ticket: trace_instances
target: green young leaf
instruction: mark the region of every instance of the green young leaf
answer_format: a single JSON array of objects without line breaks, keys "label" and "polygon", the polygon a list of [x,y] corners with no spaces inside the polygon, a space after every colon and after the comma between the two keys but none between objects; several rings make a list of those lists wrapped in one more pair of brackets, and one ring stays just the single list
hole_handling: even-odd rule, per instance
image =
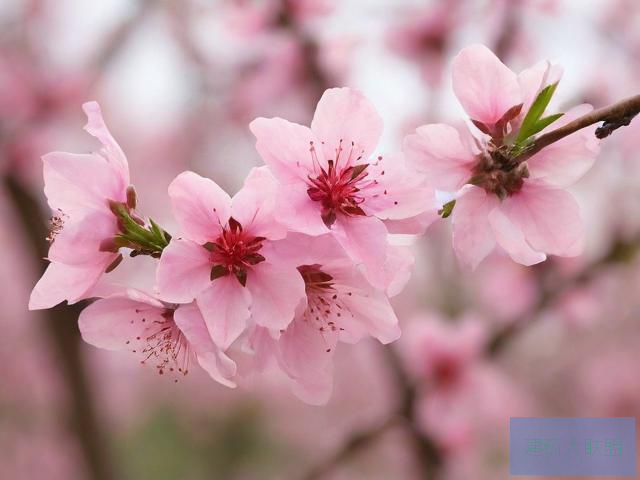
[{"label": "green young leaf", "polygon": [[455,199],[444,204],[442,209],[439,210],[438,213],[444,220],[444,218],[448,218],[452,213],[456,203]]},{"label": "green young leaf", "polygon": [[537,122],[535,126],[533,135],[535,135],[543,130],[548,126],[560,118],[565,114],[563,113],[553,114],[542,118]]},{"label": "green young leaf", "polygon": [[532,104],[524,119],[517,137],[515,143],[520,144],[536,133],[535,129],[551,100],[557,87],[558,83],[557,82],[542,89]]}]

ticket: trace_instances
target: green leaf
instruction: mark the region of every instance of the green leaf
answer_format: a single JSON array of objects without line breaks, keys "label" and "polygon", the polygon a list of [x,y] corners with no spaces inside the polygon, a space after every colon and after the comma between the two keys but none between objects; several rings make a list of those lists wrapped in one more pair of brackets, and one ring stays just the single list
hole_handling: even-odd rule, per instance
[{"label": "green leaf", "polygon": [[539,119],[535,126],[533,135],[534,135],[545,129],[548,126],[560,118],[565,114],[563,113],[559,113],[555,114]]},{"label": "green leaf", "polygon": [[442,209],[439,210],[438,213],[444,220],[444,218],[448,218],[452,213],[456,203],[455,199],[444,204]]},{"label": "green leaf", "polygon": [[550,101],[556,90],[558,83],[556,83],[549,85],[540,91],[538,95],[532,104],[524,119],[517,137],[515,143],[518,144],[523,142],[536,133],[536,128]]}]

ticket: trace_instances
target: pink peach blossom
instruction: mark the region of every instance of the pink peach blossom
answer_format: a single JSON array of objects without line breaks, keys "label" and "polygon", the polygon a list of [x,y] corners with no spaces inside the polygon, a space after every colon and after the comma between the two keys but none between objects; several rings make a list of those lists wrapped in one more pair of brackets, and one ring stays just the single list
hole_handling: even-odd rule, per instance
[{"label": "pink peach blossom", "polygon": [[[518,142],[531,139],[517,139],[525,116],[541,90],[558,82],[560,71],[545,61],[517,75],[506,67],[490,50],[479,44],[463,49],[453,62],[453,86],[457,97],[478,130],[474,132],[442,124],[423,125],[405,139],[404,148],[407,157],[415,167],[427,175],[429,183],[436,189],[455,192],[456,201],[453,213],[453,239],[455,252],[463,262],[474,268],[499,244],[515,261],[524,265],[531,265],[545,260],[547,254],[571,257],[582,253],[584,231],[577,202],[565,188],[577,181],[592,166],[599,147],[592,128],[586,128],[543,149],[524,162],[518,162],[515,148],[522,146]],[[591,106],[581,105],[571,110],[541,132],[556,128],[589,111]]]},{"label": "pink peach blossom", "polygon": [[118,221],[109,206],[109,201],[127,203],[127,189],[129,185],[129,171],[126,157],[104,123],[99,106],[96,102],[88,102],[82,106],[89,120],[84,129],[98,139],[103,147],[98,153],[80,154],[53,152],[43,156],[45,191],[49,205],[56,212],[52,222],[51,245],[48,256],[49,266],[32,291],[29,303],[29,309],[49,308],[65,300],[74,303],[88,296],[90,291],[105,271],[118,257],[118,253],[103,248],[104,242],[113,239],[119,230]]},{"label": "pink peach blossom", "polygon": [[434,206],[433,192],[423,184],[423,177],[407,169],[402,155],[370,158],[382,132],[383,124],[373,105],[358,91],[346,87],[326,90],[319,102],[310,128],[278,118],[258,118],[249,125],[257,140],[256,147],[261,156],[280,184],[278,200],[279,219],[292,230],[314,236],[331,233],[342,246],[354,262],[363,265],[367,279],[378,288],[386,288],[383,267],[385,262],[388,231],[384,220],[402,220],[418,216]]},{"label": "pink peach blossom", "polygon": [[159,374],[171,373],[188,374],[190,362],[194,359],[213,379],[226,386],[236,387],[232,379],[236,371],[236,364],[220,350],[212,341],[200,311],[194,303],[180,306],[165,303],[140,291],[130,289],[122,293],[98,300],[83,310],[79,318],[79,326],[83,339],[94,346],[110,350],[129,350],[141,357],[141,364],[153,364]]},{"label": "pink peach blossom", "polygon": [[275,198],[275,182],[267,169],[261,168],[252,170],[243,187],[232,199],[213,181],[188,171],[179,175],[169,187],[172,208],[181,230],[182,237],[173,239],[162,253],[157,272],[157,284],[161,300],[173,303],[191,303],[195,298],[214,342],[223,349],[228,348],[244,331],[250,318],[253,323],[278,331],[287,327],[293,318],[298,303],[304,299],[304,283],[297,270],[267,248],[274,241],[284,238],[288,231],[276,221]]},{"label": "pink peach blossom", "polygon": [[251,343],[260,361],[265,362],[272,357],[291,380],[293,392],[305,402],[316,405],[325,405],[331,396],[333,382],[332,377],[333,355],[339,342],[354,344],[364,337],[373,337],[384,343],[392,342],[400,336],[397,318],[384,292],[372,288],[343,250],[338,242],[330,235],[311,237],[300,234],[291,234],[283,242],[273,245],[273,249],[288,257],[296,265],[305,285],[306,300],[299,304],[295,317],[289,326],[276,338],[263,327],[255,328],[251,336]]}]

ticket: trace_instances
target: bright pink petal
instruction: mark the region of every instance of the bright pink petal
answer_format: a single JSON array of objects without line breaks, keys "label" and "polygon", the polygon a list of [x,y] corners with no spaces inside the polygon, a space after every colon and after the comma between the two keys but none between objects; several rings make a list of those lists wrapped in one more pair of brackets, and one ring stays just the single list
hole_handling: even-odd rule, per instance
[{"label": "bright pink petal", "polygon": [[495,124],[510,108],[522,103],[523,99],[516,74],[507,67],[486,47],[482,45],[472,45],[462,50],[454,59],[452,68],[453,88],[458,99],[471,119],[479,121],[489,125]]},{"label": "bright pink petal", "polygon": [[410,165],[417,170],[426,174],[426,180],[428,184],[439,190],[451,191],[459,189],[472,175],[471,170],[476,160],[475,155],[467,143],[462,141],[459,131],[455,128],[444,124],[432,124],[419,127],[414,134],[407,136],[404,141],[404,152]]},{"label": "bright pink petal", "polygon": [[505,214],[501,210],[499,206],[493,210],[489,215],[489,221],[494,233],[497,242],[510,256],[515,261],[523,265],[528,266],[542,262],[546,259],[546,255],[536,251],[528,244],[521,230],[513,224]]},{"label": "bright pink petal", "polygon": [[60,152],[53,152],[43,156],[43,170],[45,185],[44,190],[51,208],[55,210],[60,210],[66,215],[73,219],[85,216],[88,212],[95,211],[109,212],[108,199],[122,202],[126,200],[126,190],[128,182],[114,166],[106,161],[102,156],[93,154],[76,154]]},{"label": "bright pink petal", "polygon": [[363,266],[365,275],[371,284],[380,289],[386,289],[388,280],[384,270],[384,265],[386,257],[387,241],[387,229],[382,221],[374,217],[355,216],[357,217],[339,217],[332,230],[336,239],[342,246],[349,257],[357,264]]},{"label": "bright pink petal", "polygon": [[584,246],[584,228],[580,215],[579,207],[573,196],[567,191],[550,187],[538,182],[526,181],[521,191],[517,194],[507,198],[502,204],[502,210],[516,226],[522,230],[527,241],[533,249],[549,254],[570,257],[581,254]]},{"label": "bright pink petal", "polygon": [[330,232],[322,220],[320,203],[312,200],[307,193],[308,185],[297,182],[296,184],[283,184],[278,192],[277,203],[278,220],[292,230],[314,236],[324,234]]},{"label": "bright pink petal", "polygon": [[232,198],[232,217],[240,223],[245,231],[253,235],[275,240],[286,237],[287,230],[276,218],[276,198],[278,186],[272,175],[266,167],[252,169],[242,189]]},{"label": "bright pink petal", "polygon": [[103,119],[99,104],[94,101],[83,104],[83,109],[88,118],[88,122],[84,128],[89,133],[96,138],[103,144],[104,148],[103,152],[106,159],[112,164],[117,167],[125,179],[127,185],[129,182],[129,171],[127,159],[122,150],[109,131]]},{"label": "bright pink petal", "polygon": [[[248,126],[257,139],[256,148],[262,159],[279,181],[287,183],[291,182],[306,181],[309,174],[315,170],[310,150],[312,142],[316,146],[320,144],[308,127],[289,122],[280,118],[257,118]],[[317,147],[316,152],[319,156],[319,161],[324,165],[321,148]]]},{"label": "bright pink petal", "polygon": [[168,302],[177,303],[189,303],[212,283],[210,279],[212,265],[210,261],[210,253],[203,247],[189,240],[179,239],[172,239],[170,243],[164,250],[159,262],[156,274],[158,292],[161,299]]},{"label": "bright pink petal", "polygon": [[[581,130],[566,137],[546,147],[526,161],[532,179],[540,179],[550,185],[558,187],[566,187],[571,185],[583,176],[592,166],[599,151],[599,141],[595,136],[595,125]],[[586,114],[593,109],[590,105],[584,104],[573,108],[557,121],[552,124],[546,131],[560,127],[581,116]]]},{"label": "bright pink petal", "polygon": [[494,209],[498,201],[492,196],[487,195],[483,189],[473,186],[468,186],[457,200],[455,206],[453,214],[453,245],[458,258],[470,268],[475,269],[479,264],[495,247],[495,242],[492,230],[488,220],[489,213]]},{"label": "bright pink petal", "polygon": [[197,297],[197,302],[213,342],[225,351],[245,330],[250,313],[251,295],[248,288],[242,286],[234,276],[229,275],[214,280],[208,288]]},{"label": "bright pink petal", "polygon": [[[325,91],[317,106],[311,126],[313,132],[322,143],[325,159],[336,159],[336,150],[342,141],[343,151],[340,156],[340,164],[344,166],[349,164],[362,163],[354,161],[360,156],[366,161],[374,150],[381,136],[383,129],[383,121],[373,105],[361,92],[348,88],[333,88]],[[346,162],[353,143],[353,154],[347,164]]]},{"label": "bright pink petal", "polygon": [[332,377],[333,365],[333,353],[336,343],[336,336],[324,336],[312,325],[302,320],[295,320],[282,335],[279,341],[281,352],[281,360],[283,368],[293,381],[293,391],[301,400],[313,405],[323,405],[327,403],[332,393],[333,381]]},{"label": "bright pink petal", "polygon": [[202,245],[208,241],[215,240],[221,232],[222,226],[226,225],[231,211],[231,200],[228,194],[217,185],[214,181],[200,176],[193,172],[187,171],[177,176],[169,186],[168,192],[171,199],[172,209],[182,232],[186,237]]},{"label": "bright pink petal", "polygon": [[[75,303],[83,298],[99,280],[108,264],[90,264],[70,265],[54,262],[49,265],[31,293],[29,304],[29,310],[33,310],[50,308],[66,300],[70,304]],[[116,255],[112,254],[114,259]]]},{"label": "bright pink petal", "polygon": [[82,337],[86,342],[99,348],[111,350],[131,350],[137,342],[136,340],[142,337],[146,338],[145,331],[156,322],[162,323],[166,320],[162,316],[166,308],[161,303],[149,297],[146,301],[134,300],[125,293],[97,300],[82,311],[79,317],[79,327]]},{"label": "bright pink petal", "polygon": [[257,324],[278,331],[286,328],[293,319],[297,307],[306,298],[304,282],[296,267],[288,265],[272,264],[268,261],[256,265],[248,275],[246,288],[250,290],[252,301],[251,311],[253,321]]},{"label": "bright pink petal", "polygon": [[194,351],[198,362],[203,369],[216,381],[224,385],[232,388],[236,386],[232,379],[236,373],[236,364],[213,343],[201,312],[195,304],[182,306],[175,311],[174,316],[175,323],[183,334]]}]

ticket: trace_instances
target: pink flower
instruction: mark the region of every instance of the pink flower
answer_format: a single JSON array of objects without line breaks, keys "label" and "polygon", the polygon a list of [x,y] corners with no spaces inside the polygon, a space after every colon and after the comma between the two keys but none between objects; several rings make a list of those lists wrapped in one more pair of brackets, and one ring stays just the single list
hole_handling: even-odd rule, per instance
[{"label": "pink flower", "polygon": [[294,319],[278,338],[264,328],[256,328],[251,334],[251,343],[261,363],[273,358],[291,380],[293,392],[305,402],[316,405],[326,404],[332,392],[332,374],[333,356],[338,342],[355,343],[364,337],[371,336],[384,343],[392,342],[400,336],[397,318],[386,295],[369,284],[332,236],[309,237],[301,234],[290,234],[286,240],[274,246],[274,250],[281,250],[296,265],[305,285],[306,301],[300,302]]},{"label": "pink flower", "polygon": [[80,154],[53,152],[43,156],[45,185],[44,190],[50,207],[57,213],[52,220],[51,245],[48,256],[50,263],[42,277],[32,291],[28,309],[50,308],[65,300],[71,304],[89,296],[89,292],[103,274],[119,257],[116,249],[103,247],[119,233],[118,219],[111,210],[110,202],[117,202],[123,205],[131,204],[131,198],[127,198],[129,182],[129,172],[126,157],[104,124],[99,105],[95,101],[82,105],[89,121],[84,129],[98,139],[104,147],[98,153]]},{"label": "pink flower", "polygon": [[[559,70],[545,61],[516,75],[483,45],[466,47],[455,59],[453,66],[453,85],[456,95],[478,130],[473,133],[442,124],[424,125],[405,139],[405,153],[412,164],[427,175],[429,183],[436,189],[457,192],[453,218],[454,248],[460,260],[474,268],[492,251],[497,243],[518,263],[530,265],[546,260],[546,254],[571,257],[582,253],[584,232],[577,202],[565,188],[577,181],[591,166],[598,151],[598,143],[591,128],[582,130],[545,148],[524,162],[518,162],[517,157],[538,133],[524,126],[525,116],[543,89],[550,97],[559,79]],[[556,128],[589,111],[590,105],[580,105],[540,131]],[[538,118],[537,126],[541,127],[549,117]]]},{"label": "pink flower", "polygon": [[153,364],[160,375],[173,372],[187,375],[191,361],[195,358],[200,365],[213,379],[226,386],[235,387],[235,383],[231,380],[236,372],[236,364],[213,344],[201,313],[195,304],[179,306],[164,303],[144,293],[134,290],[128,290],[123,293],[113,295],[96,301],[81,312],[79,319],[79,326],[83,339],[94,346],[110,350],[129,350],[141,357],[141,364]]},{"label": "pink flower", "polygon": [[268,248],[272,242],[286,237],[286,229],[276,221],[275,200],[275,183],[268,170],[261,168],[252,170],[243,187],[232,199],[215,182],[191,172],[183,172],[168,187],[174,214],[179,224],[183,237],[172,241],[162,254],[157,271],[157,281],[160,299],[173,303],[189,303],[195,299],[201,311],[214,342],[223,349],[228,348],[244,331],[250,316],[253,323],[278,331],[287,327],[294,315],[295,308],[304,297],[304,283],[297,270]]},{"label": "pink flower", "polygon": [[366,277],[375,286],[384,290],[386,281],[382,266],[385,262],[388,230],[383,220],[402,220],[418,216],[433,206],[433,192],[423,185],[423,178],[407,169],[402,156],[370,158],[382,132],[383,124],[373,105],[360,92],[346,88],[338,88],[325,91],[318,105],[310,128],[278,118],[258,118],[249,125],[257,140],[256,148],[280,184],[278,203],[279,219],[292,230],[314,236],[332,233],[353,261],[364,266]]}]

